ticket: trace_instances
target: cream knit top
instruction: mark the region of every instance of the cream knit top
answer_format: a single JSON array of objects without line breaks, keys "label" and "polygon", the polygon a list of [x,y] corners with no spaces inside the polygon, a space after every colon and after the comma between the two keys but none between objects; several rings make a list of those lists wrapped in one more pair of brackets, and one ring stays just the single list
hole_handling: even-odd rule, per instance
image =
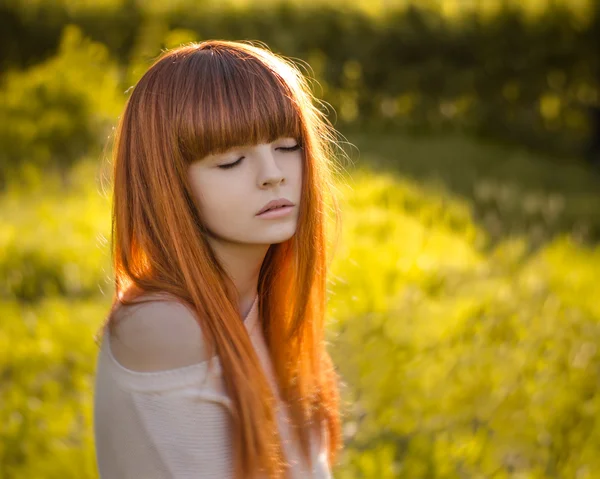
[{"label": "cream knit top", "polygon": [[[96,364],[93,416],[96,458],[99,475],[103,479],[228,479],[233,477],[233,457],[231,443],[230,417],[231,401],[225,391],[219,357],[209,358],[213,363],[209,370],[209,360],[173,369],[144,371],[128,369],[118,362],[111,349],[111,336],[107,327],[102,337]],[[257,297],[243,321],[279,404],[277,411],[278,426],[283,442],[284,453],[291,466],[292,478],[332,478],[327,459],[327,439],[326,428],[322,427],[323,437],[315,431],[311,445],[313,469],[309,471],[302,458],[300,446],[291,437],[287,422],[289,417],[281,399],[274,378],[274,372],[260,323]],[[141,308],[157,308],[158,302],[142,304]]]}]

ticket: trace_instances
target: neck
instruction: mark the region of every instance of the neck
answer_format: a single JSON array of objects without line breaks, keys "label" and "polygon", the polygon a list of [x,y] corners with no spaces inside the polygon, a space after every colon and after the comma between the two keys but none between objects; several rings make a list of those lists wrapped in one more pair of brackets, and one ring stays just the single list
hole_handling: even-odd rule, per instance
[{"label": "neck", "polygon": [[234,284],[238,295],[238,306],[241,317],[245,317],[248,313],[253,304],[257,294],[259,274],[262,264],[270,245],[256,244],[242,244],[225,242],[210,238],[209,242],[221,264]]}]

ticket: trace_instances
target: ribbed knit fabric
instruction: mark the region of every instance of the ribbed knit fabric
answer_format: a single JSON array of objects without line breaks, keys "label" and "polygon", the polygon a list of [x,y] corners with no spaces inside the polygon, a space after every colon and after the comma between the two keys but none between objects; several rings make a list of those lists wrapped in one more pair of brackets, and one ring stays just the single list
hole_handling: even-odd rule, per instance
[{"label": "ribbed knit fabric", "polygon": [[[174,369],[151,372],[133,371],[122,366],[113,355],[110,346],[110,336],[107,330],[103,337],[97,358],[94,397],[94,428],[96,457],[99,474],[102,479],[228,479],[233,477],[233,458],[230,416],[231,401],[225,391],[219,358],[211,358],[211,368],[208,361]],[[277,418],[286,458],[292,465],[292,478],[331,478],[327,457],[327,439],[326,428],[322,428],[323,440],[316,430],[311,445],[313,468],[311,472],[303,461],[299,444],[293,439],[288,427],[288,412],[280,398],[259,318],[257,296],[244,322],[252,342],[278,401]]]}]

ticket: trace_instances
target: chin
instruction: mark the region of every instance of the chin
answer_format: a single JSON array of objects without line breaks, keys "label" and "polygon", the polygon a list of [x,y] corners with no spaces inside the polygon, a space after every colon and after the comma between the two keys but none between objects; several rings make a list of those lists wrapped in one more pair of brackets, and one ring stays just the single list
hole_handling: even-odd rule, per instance
[{"label": "chin", "polygon": [[265,243],[274,244],[282,243],[288,240],[294,236],[294,232],[290,234],[271,235],[269,239],[268,237]]},{"label": "chin", "polygon": [[261,240],[266,244],[275,244],[284,242],[288,240],[294,236],[295,232],[295,227],[293,228],[283,228],[279,231],[273,231],[266,234],[262,235]]}]

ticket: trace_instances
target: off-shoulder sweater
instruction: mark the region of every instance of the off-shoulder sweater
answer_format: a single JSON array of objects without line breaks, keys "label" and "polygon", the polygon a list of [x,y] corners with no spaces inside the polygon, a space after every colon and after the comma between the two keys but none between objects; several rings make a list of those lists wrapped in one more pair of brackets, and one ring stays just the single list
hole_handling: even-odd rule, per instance
[{"label": "off-shoulder sweater", "polygon": [[[230,420],[232,403],[225,391],[218,355],[212,358],[213,364],[209,370],[209,360],[174,369],[147,372],[130,370],[118,362],[111,350],[109,333],[107,328],[102,336],[96,363],[93,414],[96,461],[101,479],[228,479],[233,477],[233,457]],[[243,322],[278,402],[277,413],[278,428],[282,438],[284,451],[294,478],[320,479],[331,478],[327,457],[327,428],[322,428],[322,435],[315,432],[311,445],[312,471],[303,460],[300,447],[288,428],[288,411],[280,397],[260,322],[257,296]]]}]

